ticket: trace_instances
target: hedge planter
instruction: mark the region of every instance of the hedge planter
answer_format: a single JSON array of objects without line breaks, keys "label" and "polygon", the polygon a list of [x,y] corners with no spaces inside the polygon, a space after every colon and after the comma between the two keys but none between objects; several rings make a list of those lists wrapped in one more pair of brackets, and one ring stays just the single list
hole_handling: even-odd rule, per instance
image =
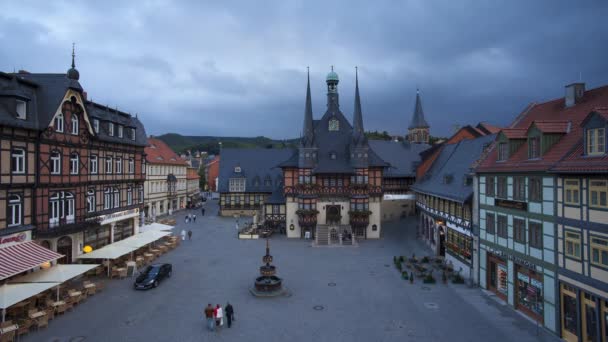
[{"label": "hedge planter", "polygon": [[428,284],[432,284],[436,283],[436,281],[432,274],[433,273],[430,273],[426,275],[423,280],[423,283]]},{"label": "hedge planter", "polygon": [[406,280],[410,279],[409,278],[408,272],[404,271],[403,273],[402,271],[402,279]]}]

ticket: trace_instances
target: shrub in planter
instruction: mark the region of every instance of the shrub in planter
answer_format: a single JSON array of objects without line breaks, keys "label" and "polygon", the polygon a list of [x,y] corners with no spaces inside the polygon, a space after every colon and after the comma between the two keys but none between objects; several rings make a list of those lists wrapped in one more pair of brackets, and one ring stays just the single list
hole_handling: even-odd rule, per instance
[{"label": "shrub in planter", "polygon": [[404,271],[403,273],[402,271],[402,278],[406,280],[407,280],[409,279],[408,272]]},{"label": "shrub in planter", "polygon": [[421,260],[422,263],[427,263],[429,262],[429,258],[426,256],[424,256]]},{"label": "shrub in planter", "polygon": [[399,259],[400,262],[404,262],[405,259],[404,256],[400,256]]},{"label": "shrub in planter", "polygon": [[402,264],[398,262],[396,265],[397,268],[400,272],[402,269]]},{"label": "shrub in planter", "polygon": [[433,285],[436,281],[432,274],[432,273],[433,272],[429,273],[424,277],[423,282],[424,283],[428,284],[433,283]]},{"label": "shrub in planter", "polygon": [[465,280],[464,279],[460,274],[457,274],[453,277],[452,282],[452,283],[457,284],[464,284]]}]

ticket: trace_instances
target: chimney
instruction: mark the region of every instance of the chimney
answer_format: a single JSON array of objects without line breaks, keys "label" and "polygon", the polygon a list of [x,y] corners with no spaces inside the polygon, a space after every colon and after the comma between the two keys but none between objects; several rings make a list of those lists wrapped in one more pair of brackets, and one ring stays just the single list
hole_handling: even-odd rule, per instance
[{"label": "chimney", "polygon": [[581,102],[583,96],[585,92],[585,83],[573,83],[566,86],[565,99],[565,107],[571,107]]}]

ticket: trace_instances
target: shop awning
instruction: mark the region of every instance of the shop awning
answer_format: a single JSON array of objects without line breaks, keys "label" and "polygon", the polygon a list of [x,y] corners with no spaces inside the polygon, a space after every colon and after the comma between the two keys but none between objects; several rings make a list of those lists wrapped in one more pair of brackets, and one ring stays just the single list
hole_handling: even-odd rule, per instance
[{"label": "shop awning", "polygon": [[98,264],[59,264],[47,269],[43,269],[12,280],[8,283],[14,284],[19,283],[45,283],[50,282],[63,283],[92,269],[98,266]]},{"label": "shop awning", "polygon": [[139,229],[141,232],[156,231],[169,231],[175,227],[173,226],[157,223],[150,223],[152,224],[145,225]]},{"label": "shop awning", "polygon": [[92,251],[91,253],[83,254],[77,257],[79,259],[109,259],[111,260],[116,259],[122,256],[130,253],[137,248],[132,248],[125,246],[119,246],[115,244],[105,246],[97,250]]},{"label": "shop awning", "polygon": [[0,280],[4,279],[23,272],[27,271],[44,263],[56,260],[64,256],[41,246],[32,241],[22,242],[8,247],[0,248]]},{"label": "shop awning", "polygon": [[127,238],[123,240],[116,242],[115,245],[133,248],[140,248],[145,246],[155,241],[160,239],[165,236],[171,235],[171,232],[159,231],[147,231]]},{"label": "shop awning", "polygon": [[5,309],[13,305],[47,290],[61,284],[54,282],[49,283],[34,283],[12,284],[6,284],[0,287],[0,309]]}]

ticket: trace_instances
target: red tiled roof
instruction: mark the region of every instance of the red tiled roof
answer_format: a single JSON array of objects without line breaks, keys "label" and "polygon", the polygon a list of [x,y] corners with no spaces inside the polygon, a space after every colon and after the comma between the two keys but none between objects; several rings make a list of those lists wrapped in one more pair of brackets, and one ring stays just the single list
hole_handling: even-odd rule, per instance
[{"label": "red tiled roof", "polygon": [[520,129],[506,128],[501,130],[502,133],[509,139],[526,139],[527,137],[527,129]]},{"label": "red tiled roof", "polygon": [[[553,128],[563,128],[563,122],[570,122],[570,132],[561,137],[540,159],[529,160],[527,143],[522,144],[507,161],[497,161],[497,150],[492,151],[476,170],[480,172],[511,172],[544,171],[550,170],[555,164],[567,155],[571,155],[577,150],[582,148],[583,129],[580,125],[590,112],[599,107],[608,107],[608,86],[605,86],[586,91],[583,97],[579,103],[570,107],[565,107],[563,97],[543,103],[530,105],[522,112],[510,126],[511,128],[527,130],[533,122],[553,122],[558,124],[542,124]],[[591,167],[597,163],[584,163],[581,167]],[[594,158],[584,157],[588,161]],[[582,152],[577,154],[580,158]],[[599,156],[598,160],[604,158]]]},{"label": "red tiled roof", "polygon": [[538,120],[533,122],[533,123],[538,129],[544,133],[566,133],[570,130],[571,122],[569,121],[554,121],[542,120]]},{"label": "red tiled roof", "polygon": [[197,168],[188,168],[187,170],[187,174],[186,179],[190,180],[195,179],[199,179],[200,177],[196,169]]},{"label": "red tiled roof", "polygon": [[480,126],[484,128],[492,134],[494,134],[498,133],[501,129],[500,127],[488,124],[489,123],[480,122],[478,126]]},{"label": "red tiled roof", "polygon": [[184,165],[187,165],[187,162],[176,154],[169,146],[159,139],[150,137],[148,140],[148,145],[145,149],[147,163],[156,164]]}]

